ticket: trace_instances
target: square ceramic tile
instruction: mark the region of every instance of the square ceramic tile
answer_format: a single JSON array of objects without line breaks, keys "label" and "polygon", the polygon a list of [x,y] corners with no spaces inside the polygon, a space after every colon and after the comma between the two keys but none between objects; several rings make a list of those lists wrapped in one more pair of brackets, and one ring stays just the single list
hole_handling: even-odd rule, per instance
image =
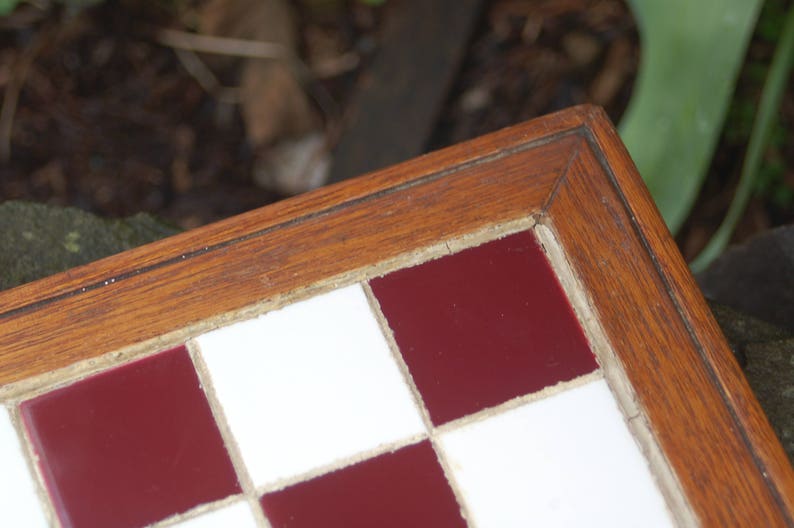
[{"label": "square ceramic tile", "polygon": [[316,478],[263,496],[262,505],[272,528],[366,528],[370,527],[387,528],[453,528],[466,526],[452,490],[449,486],[429,441],[423,441]]},{"label": "square ceramic tile", "polygon": [[257,524],[248,502],[240,501],[235,503],[181,522],[173,526],[180,528],[257,528]]},{"label": "square ceramic tile", "polygon": [[565,295],[533,234],[522,232],[372,280],[370,284],[434,423],[438,425],[593,371],[598,367],[586,339]]},{"label": "square ceramic tile", "polygon": [[105,372],[21,403],[21,413],[36,452],[53,503],[63,525],[69,527],[135,527],[144,525],[187,510],[203,503],[218,500],[241,491],[236,476],[190,358],[183,346]]},{"label": "square ceramic tile", "polygon": [[217,395],[247,467],[256,485],[272,486],[282,479],[287,479],[337,463],[345,458],[423,434],[424,426],[421,417],[360,285],[353,285],[294,304],[266,314],[257,319],[236,324],[201,336],[197,340]]},{"label": "square ceramic tile", "polygon": [[28,468],[19,438],[12,424],[7,411],[4,407],[0,407],[0,525],[32,527],[43,527],[47,526],[46,518],[36,492],[34,481],[31,473]]},{"label": "square ceramic tile", "polygon": [[533,526],[554,527],[572,526],[605,527],[672,527],[664,501],[638,448],[605,382],[598,380],[464,426],[441,435],[440,444],[476,525],[481,528],[494,527],[504,528]]}]

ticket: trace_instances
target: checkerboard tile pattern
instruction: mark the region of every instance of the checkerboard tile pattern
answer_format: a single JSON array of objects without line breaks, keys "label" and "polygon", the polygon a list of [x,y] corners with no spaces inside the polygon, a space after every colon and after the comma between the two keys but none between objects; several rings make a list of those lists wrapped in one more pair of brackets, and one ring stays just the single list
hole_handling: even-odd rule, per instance
[{"label": "checkerboard tile pattern", "polygon": [[240,492],[238,480],[186,349],[179,347],[111,370],[24,402],[19,410],[40,462],[41,471],[59,518],[65,526],[86,527],[133,527],[142,526],[210,501],[219,500]]},{"label": "checkerboard tile pattern", "polygon": [[425,430],[421,418],[361,287],[355,284],[263,315],[258,319],[200,336],[197,341],[230,428],[255,485],[268,487],[372,450],[377,450],[419,435]]},{"label": "checkerboard tile pattern", "polygon": [[[179,519],[177,526],[359,527],[370,526],[460,527],[563,526],[672,526],[665,503],[612,395],[564,293],[531,232],[522,232],[359,284],[343,287],[196,337],[183,347],[161,352],[28,399],[19,404],[22,437],[30,440],[54,515],[64,527],[134,527]],[[17,457],[17,471],[29,479],[15,430],[0,417],[0,457]],[[18,514],[44,519],[30,489],[27,503],[20,499]]]}]

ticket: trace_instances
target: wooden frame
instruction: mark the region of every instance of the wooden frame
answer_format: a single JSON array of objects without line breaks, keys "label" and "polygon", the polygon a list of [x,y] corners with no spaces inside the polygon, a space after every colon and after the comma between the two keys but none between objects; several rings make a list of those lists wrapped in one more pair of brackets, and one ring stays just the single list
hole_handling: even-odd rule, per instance
[{"label": "wooden frame", "polygon": [[552,260],[568,271],[563,278],[581,318],[596,320],[588,331],[592,341],[604,340],[614,352],[614,362],[603,365],[611,383],[626,383],[624,410],[636,409],[651,452],[657,448],[658,468],[669,468],[668,500],[677,503],[679,523],[699,522],[711,526],[794,526],[794,473],[788,461],[622,144],[601,109],[578,107],[370,174],[0,293],[0,399],[9,401],[63,379],[85,374],[183,341],[186,337],[310,293],[368,277],[435,254],[447,242],[533,223]]}]

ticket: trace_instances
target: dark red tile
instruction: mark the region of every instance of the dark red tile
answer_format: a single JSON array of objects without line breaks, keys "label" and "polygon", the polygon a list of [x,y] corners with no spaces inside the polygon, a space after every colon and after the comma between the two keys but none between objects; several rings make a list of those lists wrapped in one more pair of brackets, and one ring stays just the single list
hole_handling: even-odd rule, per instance
[{"label": "dark red tile", "polygon": [[142,526],[206,502],[223,498],[241,491],[236,476],[187,351],[182,346],[114,369],[22,403],[21,414],[32,440],[49,492],[62,523],[67,527],[133,527]]},{"label": "dark red tile", "polygon": [[521,232],[459,253],[389,274],[370,283],[434,423],[440,424],[592,371],[598,367],[582,330],[555,275],[531,232]]},{"label": "dark red tile", "polygon": [[263,496],[261,500],[262,506],[273,528],[359,528],[371,527],[386,528],[453,528],[466,526],[455,498],[429,442],[425,441],[363,462]]}]

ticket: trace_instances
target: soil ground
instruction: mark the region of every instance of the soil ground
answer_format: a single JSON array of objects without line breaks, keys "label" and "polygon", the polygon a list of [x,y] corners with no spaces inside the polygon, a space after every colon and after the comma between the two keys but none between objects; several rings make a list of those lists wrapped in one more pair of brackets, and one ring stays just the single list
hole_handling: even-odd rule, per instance
[{"label": "soil ground", "polygon": [[[9,159],[0,165],[0,200],[19,199],[77,207],[108,217],[121,217],[145,210],[183,228],[191,228],[270,203],[283,197],[255,186],[252,177],[254,159],[238,109],[206,92],[175,56],[174,50],[151,39],[151,28],[170,26],[201,2],[106,2],[76,12],[56,6],[43,11],[26,3],[0,22],[0,87],[5,93],[19,85],[19,96],[7,131],[0,116],[0,155],[5,141],[9,146]],[[435,149],[574,104],[590,102],[604,106],[617,123],[628,102],[639,59],[639,37],[629,10],[621,0],[490,0],[486,6],[453,89],[445,105],[429,149]],[[685,255],[692,256],[717,226],[728,205],[737,179],[754,107],[773,48],[775,11],[787,2],[771,0],[748,53],[726,129],[716,153],[712,169],[691,218],[678,238]],[[297,4],[302,52],[309,65],[323,57],[355,56],[357,67],[342,67],[319,82],[342,111],[356,82],[379,46],[379,25],[400,0],[389,0],[384,7],[305,0]],[[789,90],[783,104],[781,119],[765,168],[765,180],[738,229],[737,241],[771,226],[794,222],[794,94]]]}]

